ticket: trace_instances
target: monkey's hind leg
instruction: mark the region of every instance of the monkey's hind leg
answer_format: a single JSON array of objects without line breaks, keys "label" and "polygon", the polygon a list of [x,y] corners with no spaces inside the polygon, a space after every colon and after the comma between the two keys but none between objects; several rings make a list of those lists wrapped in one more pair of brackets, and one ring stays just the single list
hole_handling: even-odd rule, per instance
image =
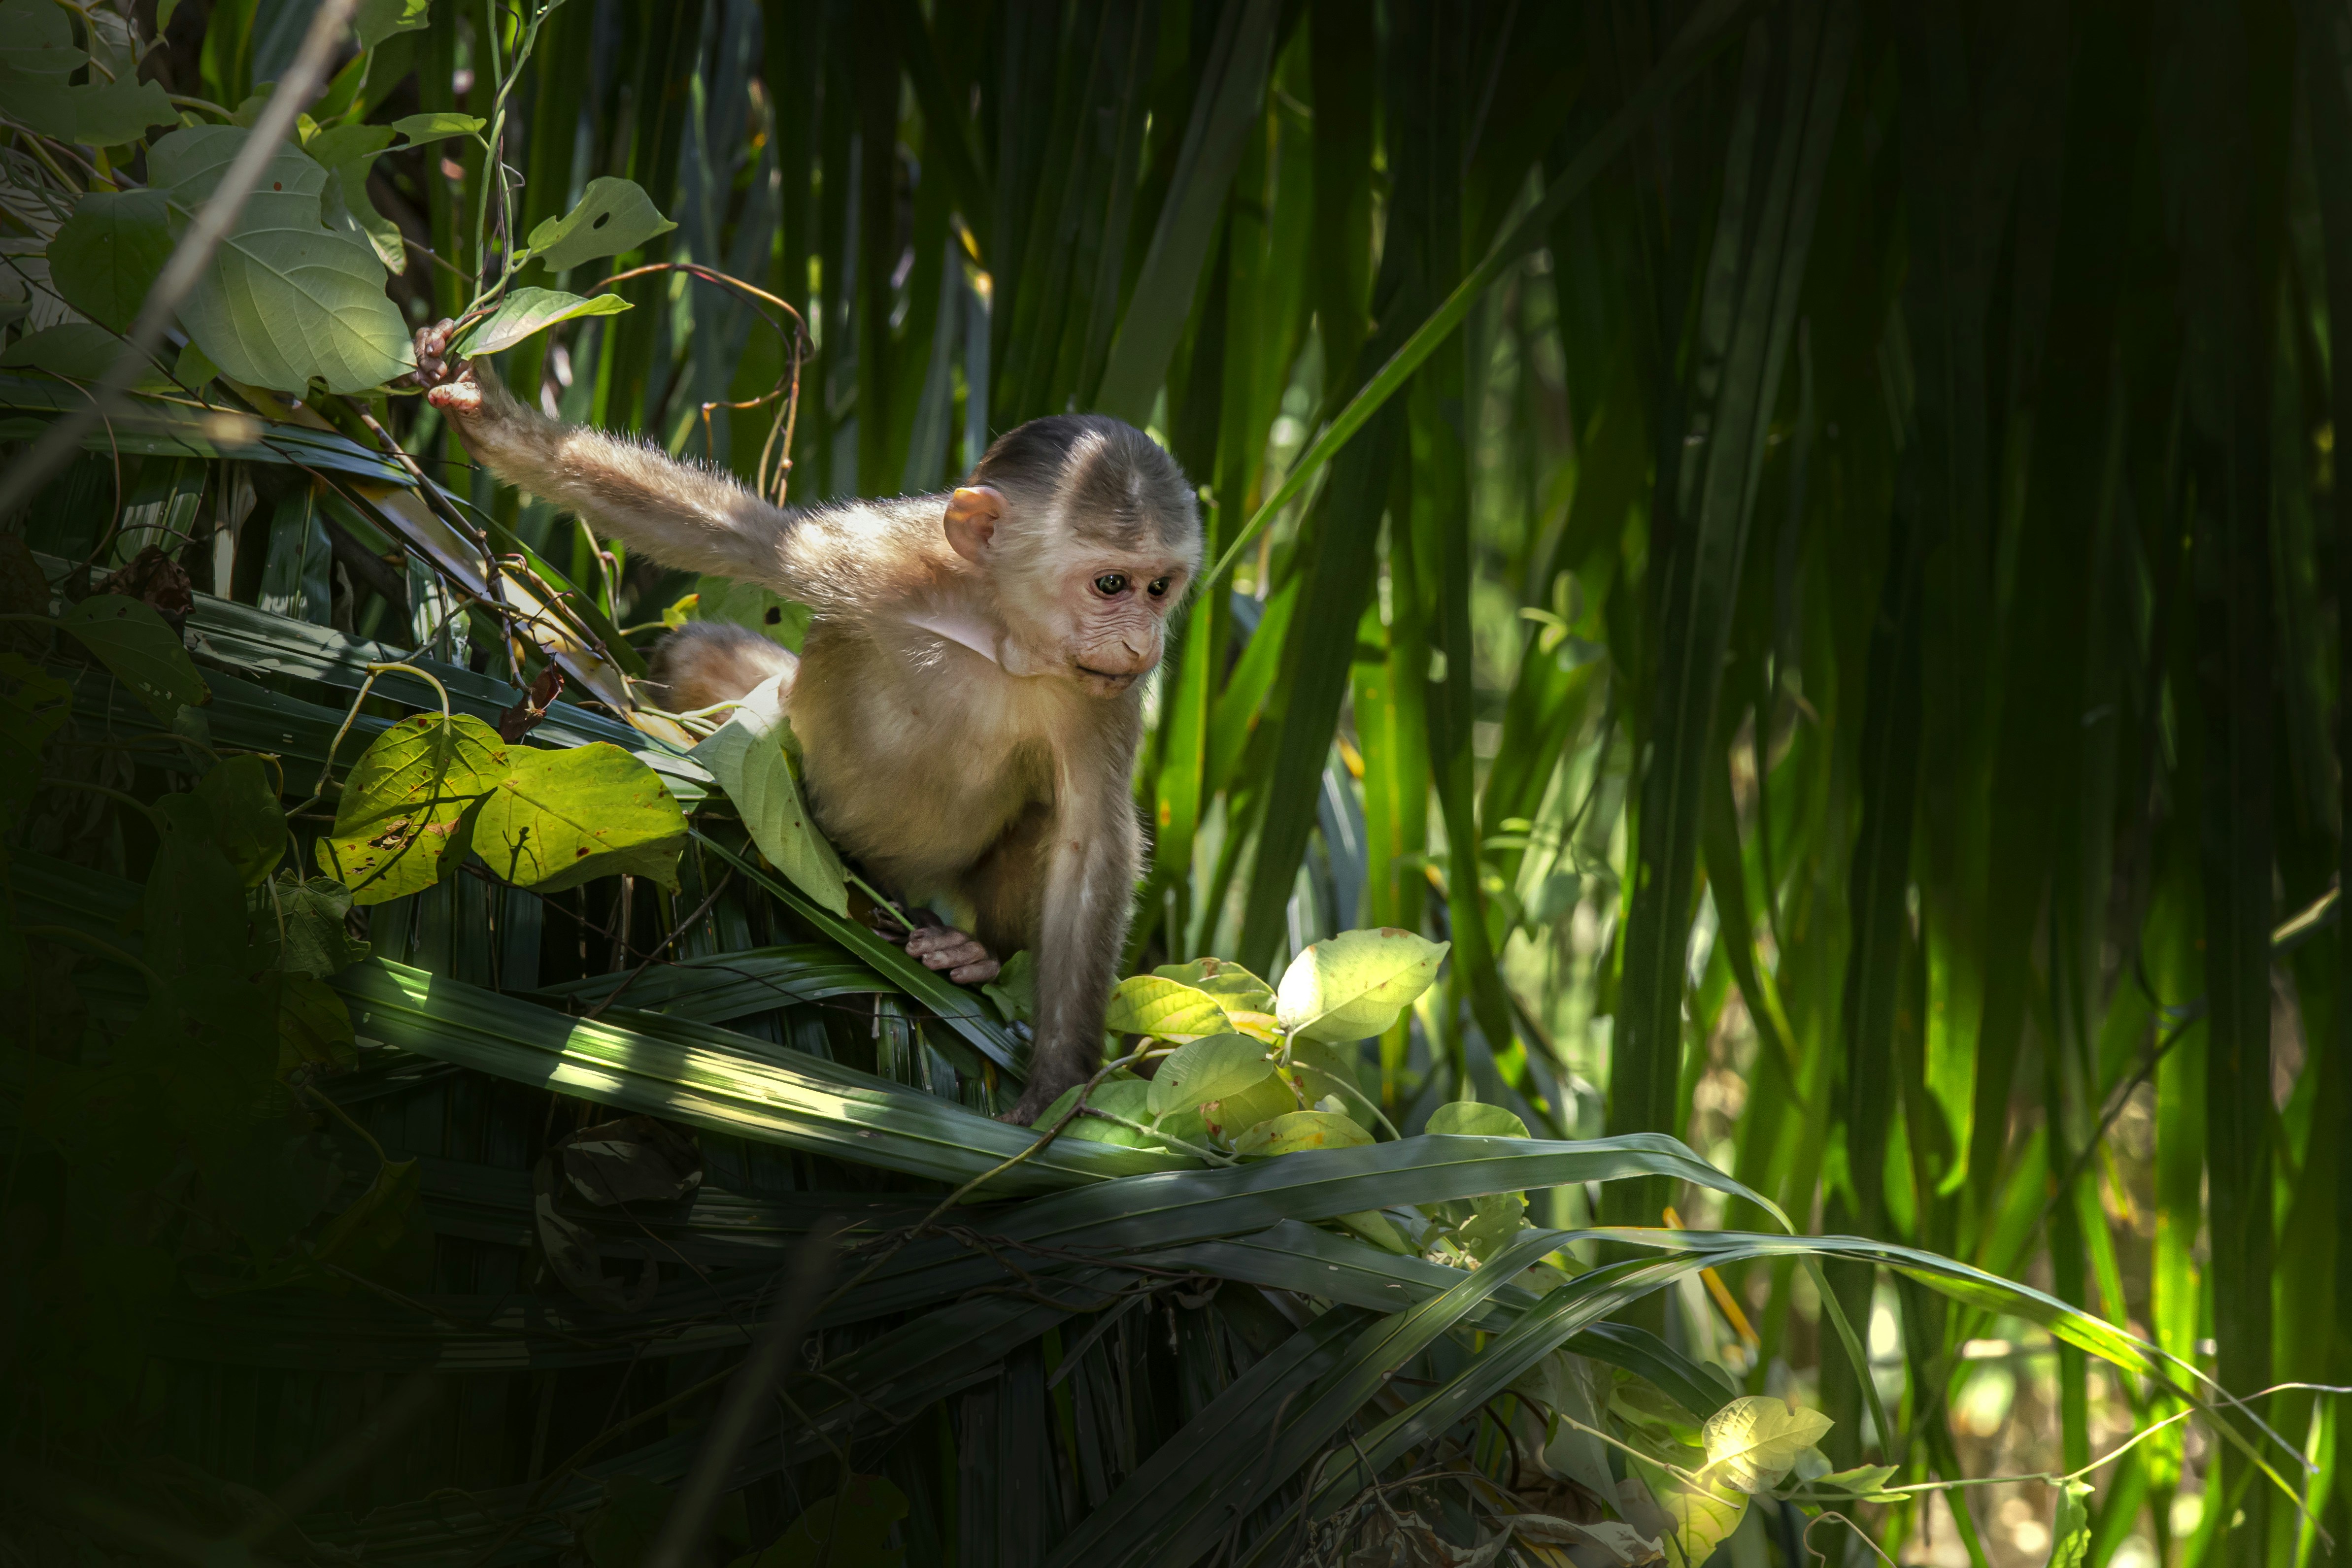
[{"label": "monkey's hind leg", "polygon": [[782,674],[783,694],[789,695],[800,660],[792,652],[745,628],[723,622],[689,622],[665,635],[656,646],[649,659],[648,682],[653,698],[672,712],[687,713],[739,698],[770,677]]}]

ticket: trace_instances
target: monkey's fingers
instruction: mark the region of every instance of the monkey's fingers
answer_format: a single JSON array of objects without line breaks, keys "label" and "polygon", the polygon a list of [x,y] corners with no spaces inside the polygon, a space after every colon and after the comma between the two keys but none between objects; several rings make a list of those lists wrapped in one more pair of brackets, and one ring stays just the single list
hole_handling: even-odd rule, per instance
[{"label": "monkey's fingers", "polygon": [[998,977],[1002,966],[976,938],[957,929],[944,927],[928,927],[911,934],[906,945],[909,954],[934,970],[947,972],[951,979],[961,984],[983,983]]}]

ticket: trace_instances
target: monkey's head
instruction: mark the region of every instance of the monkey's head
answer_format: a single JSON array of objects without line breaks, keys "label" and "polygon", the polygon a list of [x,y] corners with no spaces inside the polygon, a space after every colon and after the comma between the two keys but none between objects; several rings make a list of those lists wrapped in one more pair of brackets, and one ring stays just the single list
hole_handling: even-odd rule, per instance
[{"label": "monkey's head", "polygon": [[1164,622],[1201,568],[1202,535],[1193,490],[1175,461],[1139,430],[1105,415],[1065,415],[1033,420],[996,440],[947,507],[946,537],[959,554],[989,574],[1024,674],[1065,674],[1097,695],[1116,695],[1131,688],[1161,658]]}]

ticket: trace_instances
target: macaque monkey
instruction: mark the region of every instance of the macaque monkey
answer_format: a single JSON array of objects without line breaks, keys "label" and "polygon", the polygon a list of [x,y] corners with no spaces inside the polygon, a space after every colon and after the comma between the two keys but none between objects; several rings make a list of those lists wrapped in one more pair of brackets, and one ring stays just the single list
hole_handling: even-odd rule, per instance
[{"label": "macaque monkey", "polygon": [[416,336],[417,378],[478,464],[659,562],[763,584],[810,607],[814,616],[799,659],[742,628],[682,627],[655,651],[652,671],[672,712],[723,702],[782,673],[815,821],[885,890],[904,900],[943,894],[973,911],[972,933],[936,926],[910,934],[908,952],[961,984],[993,978],[1000,956],[1024,946],[1035,956],[1038,1008],[1029,1082],[1006,1120],[1025,1124],[1095,1069],[1143,848],[1129,783],[1141,733],[1140,683],[1161,657],[1164,622],[1201,568],[1202,537],[1193,491],[1174,459],[1137,429],[1107,416],[1039,418],[1000,437],[953,493],[780,509],[723,475],[592,429],[558,423],[519,403],[491,373],[448,360],[446,322]]}]

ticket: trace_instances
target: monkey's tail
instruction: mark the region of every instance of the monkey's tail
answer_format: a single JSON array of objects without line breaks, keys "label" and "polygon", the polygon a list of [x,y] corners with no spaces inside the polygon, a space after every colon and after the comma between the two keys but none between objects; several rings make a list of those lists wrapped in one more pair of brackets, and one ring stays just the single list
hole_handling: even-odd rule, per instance
[{"label": "monkey's tail", "polygon": [[766,679],[782,674],[784,694],[789,695],[800,662],[793,653],[746,628],[726,622],[688,622],[662,637],[649,657],[648,680],[653,699],[672,712],[684,713],[740,698]]}]

